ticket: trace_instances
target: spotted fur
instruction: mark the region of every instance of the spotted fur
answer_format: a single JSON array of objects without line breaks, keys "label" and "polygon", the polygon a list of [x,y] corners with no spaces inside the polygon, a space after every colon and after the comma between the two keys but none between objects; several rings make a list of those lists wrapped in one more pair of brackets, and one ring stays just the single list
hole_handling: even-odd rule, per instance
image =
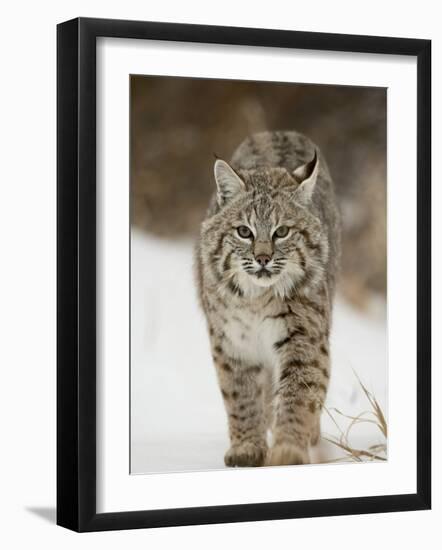
[{"label": "spotted fur", "polygon": [[197,277],[201,303],[207,319],[214,363],[227,414],[231,445],[225,456],[227,466],[252,466],[309,463],[309,447],[317,442],[320,432],[320,417],[330,377],[329,340],[332,306],[340,254],[340,228],[332,181],[320,151],[307,137],[295,132],[268,132],[250,136],[238,147],[229,164],[218,159],[215,164],[216,193],[202,226],[196,254]]}]

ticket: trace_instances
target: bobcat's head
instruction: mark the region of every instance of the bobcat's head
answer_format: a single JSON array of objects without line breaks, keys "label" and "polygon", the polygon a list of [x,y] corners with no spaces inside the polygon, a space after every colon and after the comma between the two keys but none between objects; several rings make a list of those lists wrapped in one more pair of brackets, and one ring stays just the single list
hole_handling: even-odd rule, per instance
[{"label": "bobcat's head", "polygon": [[323,233],[320,221],[312,212],[311,206],[319,171],[319,158],[315,152],[314,158],[291,173],[283,168],[263,168],[235,171],[228,163],[219,159],[215,161],[214,171],[217,188],[217,213],[203,224],[201,245],[205,251],[204,257],[216,280],[220,290],[230,290],[233,294],[253,296],[270,287],[282,298],[308,285],[313,285],[320,279],[328,254],[327,241]]}]

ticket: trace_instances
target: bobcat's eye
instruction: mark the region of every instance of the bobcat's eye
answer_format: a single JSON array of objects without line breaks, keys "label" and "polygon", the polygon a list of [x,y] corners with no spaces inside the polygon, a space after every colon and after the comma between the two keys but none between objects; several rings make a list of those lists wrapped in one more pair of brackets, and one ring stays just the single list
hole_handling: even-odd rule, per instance
[{"label": "bobcat's eye", "polygon": [[287,226],[279,226],[275,231],[273,235],[278,238],[283,238],[287,236],[289,232],[289,227]]},{"label": "bobcat's eye", "polygon": [[246,226],[242,225],[237,228],[238,235],[243,238],[251,238],[252,236],[253,235],[251,230]]}]

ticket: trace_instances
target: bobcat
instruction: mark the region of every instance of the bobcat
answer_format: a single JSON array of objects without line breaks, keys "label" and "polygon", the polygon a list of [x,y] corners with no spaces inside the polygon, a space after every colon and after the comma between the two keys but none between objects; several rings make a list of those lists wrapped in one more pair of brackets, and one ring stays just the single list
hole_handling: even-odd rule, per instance
[{"label": "bobcat", "polygon": [[[294,131],[262,132],[248,138],[236,149],[230,164],[218,158],[213,166],[217,190],[202,226],[196,252],[196,263],[200,300],[207,320],[213,358],[227,414],[231,445],[224,458],[226,466],[250,466],[304,464],[310,462],[309,446],[316,444],[320,435],[320,416],[330,377],[329,341],[332,306],[340,255],[340,227],[332,180],[320,151],[308,138]],[[271,444],[269,448],[267,434],[271,430]]]}]

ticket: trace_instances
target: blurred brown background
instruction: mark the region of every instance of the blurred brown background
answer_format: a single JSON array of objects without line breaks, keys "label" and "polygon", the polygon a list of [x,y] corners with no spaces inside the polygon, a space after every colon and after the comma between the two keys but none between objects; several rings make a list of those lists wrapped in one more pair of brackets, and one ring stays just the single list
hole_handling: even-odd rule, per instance
[{"label": "blurred brown background", "polygon": [[132,223],[137,227],[165,238],[182,238],[196,235],[214,187],[212,172],[214,154],[228,160],[235,149],[247,135],[258,131],[294,129],[306,134],[320,147],[326,158],[336,186],[343,222],[343,249],[341,290],[352,303],[364,307],[373,292],[385,294],[386,288],[386,89],[372,88],[161,77],[131,76],[131,161]]}]

